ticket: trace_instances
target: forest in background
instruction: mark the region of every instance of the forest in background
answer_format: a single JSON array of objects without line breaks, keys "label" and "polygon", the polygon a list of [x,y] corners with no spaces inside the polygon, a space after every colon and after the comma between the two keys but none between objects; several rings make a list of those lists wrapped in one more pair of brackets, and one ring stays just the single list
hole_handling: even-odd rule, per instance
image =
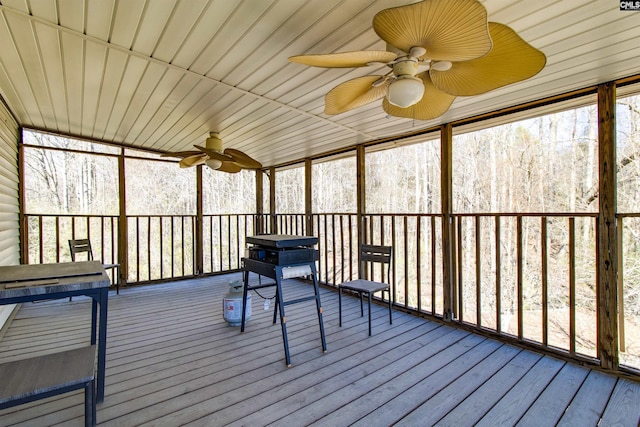
[{"label": "forest in background", "polygon": [[[453,209],[459,217],[461,320],[496,328],[496,270],[500,270],[500,320],[503,332],[513,334],[516,309],[517,249],[515,244],[517,229],[516,213],[545,214],[548,264],[548,307],[554,334],[549,343],[565,349],[569,308],[569,239],[573,237],[576,263],[576,292],[580,329],[578,352],[593,356],[595,348],[595,222],[590,215],[576,219],[573,224],[561,214],[595,214],[598,208],[597,111],[594,104],[463,133],[453,132]],[[24,143],[57,149],[25,148],[26,209],[27,213],[102,215],[118,215],[118,177],[117,158],[121,149],[26,131]],[[440,210],[440,142],[431,135],[424,142],[381,150],[368,146],[365,157],[366,209],[369,214],[438,214]],[[152,155],[126,149],[127,215],[196,215],[195,169],[179,169],[176,164]],[[640,213],[640,164],[636,161],[640,150],[640,96],[619,98],[617,111],[618,213]],[[313,212],[355,213],[355,156],[312,163]],[[255,173],[226,174],[204,169],[203,202],[205,215],[255,213]],[[540,218],[523,218],[522,223],[526,319],[526,337],[540,341],[542,239]],[[640,223],[634,217],[622,217],[625,327],[630,332],[638,329],[640,281]],[[276,213],[304,214],[304,167],[293,167],[276,171]],[[398,237],[398,242],[408,247],[409,256],[417,256],[415,233],[423,220],[409,220],[406,235]],[[640,340],[628,333],[624,361],[639,366]],[[413,283],[423,279],[413,270],[399,266],[396,281]],[[496,242],[496,217],[484,216],[479,225],[468,214],[501,214],[500,241]],[[390,238],[394,220],[383,219],[374,229]],[[398,294],[398,299],[416,307],[418,296],[411,289],[407,294]],[[426,263],[427,258],[440,256],[440,241],[434,254],[426,250],[422,259],[413,259],[409,265]],[[476,239],[480,236],[482,258],[476,259]],[[441,295],[423,295],[422,302],[437,298]],[[498,266],[495,251],[499,245],[501,258]],[[265,176],[264,185],[268,196],[269,177]],[[424,234],[422,239],[440,238]],[[182,258],[192,259],[193,254],[184,254]]]}]

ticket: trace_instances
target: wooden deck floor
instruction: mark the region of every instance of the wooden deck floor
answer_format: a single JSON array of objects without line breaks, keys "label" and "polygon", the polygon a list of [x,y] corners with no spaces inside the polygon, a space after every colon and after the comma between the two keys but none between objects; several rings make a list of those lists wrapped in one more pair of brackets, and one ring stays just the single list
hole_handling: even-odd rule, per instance
[{"label": "wooden deck floor", "polygon": [[[313,302],[287,306],[287,321],[293,367],[285,367],[280,327],[271,323],[272,312],[263,310],[263,300],[253,293],[253,315],[243,335],[237,327],[227,326],[222,317],[222,298],[231,279],[241,277],[237,274],[122,290],[120,295],[111,294],[109,305],[106,399],[98,408],[97,418],[100,426],[179,426],[260,425],[294,426],[392,425],[423,426],[512,425],[637,426],[640,419],[640,383],[617,378],[443,325],[395,311],[393,325],[389,325],[385,307],[374,306],[374,336],[367,337],[366,317],[360,318],[358,300],[347,297],[344,327],[338,328],[337,293],[324,289],[322,296],[328,352],[323,355]],[[0,344],[0,362],[82,345],[88,341],[89,300],[83,299],[24,304]],[[63,425],[82,425],[82,394],[76,393],[0,411],[0,425],[44,426]],[[310,285],[293,280],[285,281],[285,300],[310,293]],[[274,294],[270,288],[260,291],[265,297]]]}]

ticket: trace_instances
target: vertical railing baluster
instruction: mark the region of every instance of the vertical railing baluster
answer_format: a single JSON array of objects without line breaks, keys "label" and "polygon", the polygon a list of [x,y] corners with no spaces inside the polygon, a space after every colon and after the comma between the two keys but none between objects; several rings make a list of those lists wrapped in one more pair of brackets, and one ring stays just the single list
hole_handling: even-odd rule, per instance
[{"label": "vertical railing baluster", "polygon": [[409,266],[408,261],[409,256],[408,239],[408,222],[406,214],[403,218],[404,244],[404,251],[403,249],[404,257],[404,304],[405,308],[409,308],[409,293],[408,270]]},{"label": "vertical railing baluster", "polygon": [[162,218],[162,215],[158,215],[158,232],[161,234],[158,240],[160,247],[159,247],[160,265],[160,278],[164,280],[164,249],[163,251],[164,243],[164,228],[162,225],[164,221]]},{"label": "vertical railing baluster", "polygon": [[335,286],[336,284],[336,235],[335,214],[331,214],[331,223],[332,245],[332,252],[333,280],[332,284]]},{"label": "vertical railing baluster", "polygon": [[393,293],[393,304],[397,304],[397,291],[398,293],[397,286],[397,266],[396,259],[397,261],[399,251],[397,251],[396,224],[396,217],[392,215],[391,220],[391,246],[395,249],[393,250],[392,271]]},{"label": "vertical railing baluster", "polygon": [[618,295],[618,322],[619,350],[621,353],[626,351],[625,322],[624,283],[624,259],[623,254],[624,250],[623,239],[623,218],[618,216],[617,221],[618,260],[618,275],[617,279]]},{"label": "vertical railing baluster", "polygon": [[430,239],[431,237],[431,314],[436,315],[436,301],[437,297],[436,290],[437,273],[436,256],[437,247],[436,242],[436,217],[431,215]]},{"label": "vertical railing baluster", "polygon": [[324,247],[324,254],[325,268],[324,270],[325,278],[324,282],[328,284],[329,282],[329,276],[328,253],[329,247],[328,243],[327,218],[327,214],[323,215],[324,237],[325,244]]},{"label": "vertical railing baluster", "polygon": [[422,225],[422,216],[417,215],[416,218],[416,266],[415,264],[416,272],[416,281],[417,303],[417,310],[420,311],[422,310],[421,279],[421,245],[422,231],[421,233]]},{"label": "vertical railing baluster", "polygon": [[111,242],[111,262],[114,263],[118,263],[118,257],[116,251],[116,243],[115,239],[117,234],[119,230],[117,232],[115,229],[115,217],[112,216],[111,219],[110,231],[111,235],[110,234]]},{"label": "vertical railing baluster", "polygon": [[454,301],[457,301],[458,312],[456,316],[458,320],[463,321],[465,312],[464,307],[464,296],[465,294],[463,289],[464,283],[463,270],[464,268],[462,234],[462,224],[463,216],[453,216],[454,223],[453,227],[456,239],[456,253],[453,264],[457,270],[457,274],[452,275],[457,278],[457,287],[454,286],[454,289],[457,289],[457,296],[454,292]]},{"label": "vertical railing baluster", "polygon": [[544,346],[548,346],[548,252],[547,241],[548,237],[547,230],[547,217],[542,215],[541,220],[541,275],[542,309],[542,343]]},{"label": "vertical railing baluster", "polygon": [[55,235],[56,255],[56,262],[60,263],[61,260],[60,255],[60,237],[59,220],[59,216],[55,216]]},{"label": "vertical railing baluster", "polygon": [[476,215],[475,222],[475,249],[476,271],[476,323],[478,327],[482,327],[482,278],[481,274],[482,270],[481,241],[481,217]]},{"label": "vertical railing baluster", "polygon": [[218,249],[219,257],[219,270],[223,270],[223,238],[222,231],[223,227],[222,222],[222,215],[218,215],[218,239],[219,251]]},{"label": "vertical railing baluster", "polygon": [[570,347],[569,351],[573,356],[576,351],[576,281],[575,258],[575,217],[570,217],[569,220],[569,286],[570,322]]},{"label": "vertical railing baluster", "polygon": [[136,281],[140,282],[140,254],[139,256],[140,250],[140,232],[139,221],[140,217],[136,215],[136,270]]},{"label": "vertical railing baluster", "polygon": [[496,331],[500,333],[502,329],[501,322],[501,294],[502,296],[501,287],[501,217],[497,213],[494,217],[495,243],[495,276],[496,298]]},{"label": "vertical railing baluster", "polygon": [[523,291],[523,275],[524,271],[523,260],[523,234],[522,236],[523,219],[522,215],[516,215],[516,236],[517,280],[517,307],[518,337],[521,341],[524,336],[524,323],[523,302],[524,298]]},{"label": "vertical railing baluster", "polygon": [[151,256],[152,240],[151,235],[152,237],[152,232],[151,223],[152,217],[148,215],[147,220],[147,235],[148,233],[147,240],[147,266],[148,280],[152,280]]},{"label": "vertical railing baluster", "polygon": [[174,223],[175,217],[171,216],[167,216],[171,222],[171,273],[171,277],[175,277],[175,225]]},{"label": "vertical railing baluster", "polygon": [[344,257],[345,251],[344,253],[345,248],[344,235],[344,222],[345,218],[344,214],[339,216],[340,222],[339,220],[340,228],[340,238],[341,258],[340,256],[341,261],[340,265],[341,277],[341,283],[345,281]]},{"label": "vertical railing baluster", "polygon": [[228,261],[227,266],[229,270],[231,267],[231,245],[232,247],[231,240],[231,217],[232,216],[228,215],[226,216],[227,220],[227,259]]}]

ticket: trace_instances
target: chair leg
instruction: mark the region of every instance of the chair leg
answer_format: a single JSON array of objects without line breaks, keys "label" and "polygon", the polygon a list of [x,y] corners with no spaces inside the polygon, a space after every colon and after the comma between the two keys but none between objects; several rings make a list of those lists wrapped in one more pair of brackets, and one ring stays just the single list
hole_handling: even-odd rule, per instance
[{"label": "chair leg", "polygon": [[339,327],[342,327],[342,309],[341,305],[342,299],[342,287],[339,286]]},{"label": "chair leg", "polygon": [[392,323],[392,303],[390,291],[387,291],[388,295],[389,314],[389,319],[391,325]]},{"label": "chair leg", "polygon": [[369,336],[373,335],[372,334],[371,317],[371,292],[369,292],[368,294],[367,292],[368,302],[368,318]]},{"label": "chair leg", "polygon": [[363,307],[363,293],[361,292],[359,292],[360,301],[361,309],[361,316],[362,318],[364,314]]},{"label": "chair leg", "polygon": [[91,379],[85,386],[85,426],[87,427],[91,426],[95,426],[97,422],[96,417],[95,389],[95,381]]}]

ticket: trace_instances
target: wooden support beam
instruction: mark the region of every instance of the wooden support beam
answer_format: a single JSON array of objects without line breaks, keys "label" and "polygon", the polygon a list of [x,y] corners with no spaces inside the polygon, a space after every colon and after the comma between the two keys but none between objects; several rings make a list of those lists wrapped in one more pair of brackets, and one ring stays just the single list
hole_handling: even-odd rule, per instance
[{"label": "wooden support beam", "polygon": [[275,234],[277,231],[276,208],[276,171],[275,167],[269,167],[270,192],[269,196],[270,216],[270,233]]},{"label": "wooden support beam", "polygon": [[366,213],[366,201],[365,178],[365,149],[364,145],[358,145],[356,148],[356,207],[358,248],[365,243],[365,233],[366,233],[364,221],[364,216]]},{"label": "wooden support beam", "polygon": [[195,275],[201,275],[203,272],[204,253],[203,249],[204,245],[203,234],[203,165],[198,165],[196,168],[196,232],[195,238],[196,242],[195,255]]},{"label": "wooden support beam", "polygon": [[28,226],[25,215],[26,211],[25,173],[24,158],[25,157],[23,141],[23,128],[19,126],[18,133],[18,139],[17,143],[18,149],[18,173],[19,185],[18,192],[19,214],[19,229],[20,251],[20,264],[26,264],[29,262],[28,257]]},{"label": "wooden support beam", "polygon": [[306,158],[304,163],[305,171],[305,188],[304,192],[305,202],[305,234],[308,236],[314,236],[313,223],[313,212],[312,199],[313,195],[312,178],[312,161],[310,158]]},{"label": "wooden support beam", "polygon": [[617,250],[617,227],[616,214],[617,208],[616,191],[616,140],[615,107],[616,88],[615,83],[609,82],[598,86],[598,125],[599,181],[599,202],[597,254],[597,306],[598,328],[598,355],[602,368],[617,371],[619,362],[618,343],[617,290],[618,255]]},{"label": "wooden support beam", "polygon": [[255,181],[256,207],[256,216],[254,226],[254,234],[264,234],[263,225],[264,205],[263,182],[263,178],[264,172],[261,170],[256,170]]},{"label": "wooden support beam", "polygon": [[120,268],[118,269],[120,276],[120,287],[126,286],[128,277],[128,222],[126,212],[126,191],[125,168],[125,163],[124,148],[121,148],[118,158],[118,174],[119,196],[119,211],[118,234],[118,263],[120,264]]},{"label": "wooden support beam", "polygon": [[456,317],[455,290],[455,251],[454,247],[455,241],[455,229],[452,214],[453,209],[452,204],[452,128],[451,124],[446,124],[441,127],[441,192],[442,228],[443,250],[443,318],[448,321],[452,320]]}]

